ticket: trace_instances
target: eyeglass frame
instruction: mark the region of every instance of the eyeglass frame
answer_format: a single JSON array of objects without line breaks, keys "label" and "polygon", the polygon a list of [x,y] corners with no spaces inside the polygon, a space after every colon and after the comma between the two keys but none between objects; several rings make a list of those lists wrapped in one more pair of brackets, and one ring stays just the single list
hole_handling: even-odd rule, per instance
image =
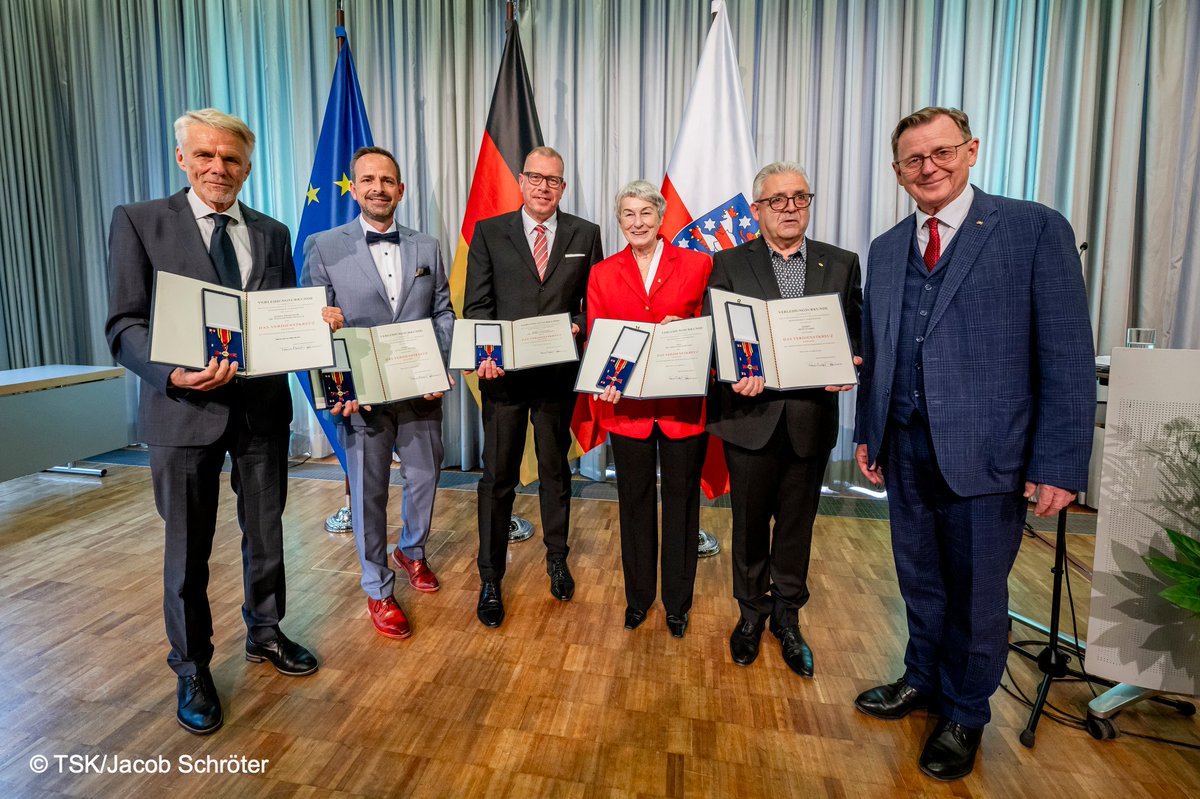
[{"label": "eyeglass frame", "polygon": [[[956,145],[938,148],[934,152],[921,156],[914,155],[902,160],[898,160],[891,162],[899,173],[909,176],[918,174],[923,167],[926,160],[932,161],[935,166],[944,167],[956,161],[958,149],[976,140],[973,136]],[[936,154],[950,149],[954,154],[942,162],[935,159]],[[907,169],[903,164],[912,162],[919,160],[911,169]]]},{"label": "eyeglass frame", "polygon": [[546,175],[542,173],[522,171],[519,174],[524,177],[534,186],[540,186],[544,180],[550,189],[557,189],[565,186],[565,178],[560,175]]},{"label": "eyeglass frame", "polygon": [[[807,192],[800,192],[794,195],[775,195],[754,200],[755,205],[765,205],[773,211],[777,213],[783,213],[791,206],[798,210],[804,210],[811,206],[815,193]],[[776,201],[780,201],[781,205],[777,208],[775,207]],[[803,205],[798,201],[804,200]]]}]

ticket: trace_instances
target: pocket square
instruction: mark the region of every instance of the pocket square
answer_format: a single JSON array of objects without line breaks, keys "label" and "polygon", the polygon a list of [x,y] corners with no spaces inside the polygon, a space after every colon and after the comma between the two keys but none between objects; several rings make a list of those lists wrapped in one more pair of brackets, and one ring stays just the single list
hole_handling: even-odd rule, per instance
[{"label": "pocket square", "polygon": [[415,277],[427,276],[431,274],[430,268],[426,266],[421,266],[416,269],[415,273]]},{"label": "pocket square", "polygon": [[569,253],[564,255],[564,258],[581,258],[586,257],[587,253]]}]

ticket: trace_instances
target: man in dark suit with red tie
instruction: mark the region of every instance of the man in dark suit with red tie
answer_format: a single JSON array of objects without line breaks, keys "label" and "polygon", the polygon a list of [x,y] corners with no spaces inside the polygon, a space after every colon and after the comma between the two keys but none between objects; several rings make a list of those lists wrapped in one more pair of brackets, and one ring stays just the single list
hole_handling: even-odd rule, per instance
[{"label": "man in dark suit with red tie", "polygon": [[[485,360],[478,369],[484,429],[483,476],[478,486],[479,570],[482,585],[476,615],[485,626],[498,627],[505,616],[500,586],[505,572],[509,526],[528,425],[532,422],[538,468],[540,512],[551,592],[558,600],[570,601],[575,585],[566,561],[571,492],[567,455],[571,440],[570,423],[575,403],[574,382],[578,364],[574,362],[508,372]],[[528,153],[518,180],[523,199],[521,210],[478,221],[469,253],[463,316],[471,319],[510,320],[569,312],[576,337],[586,325],[584,301],[591,266],[603,258],[598,225],[558,210],[565,187],[563,158],[550,147],[538,147]]]},{"label": "man in dark suit with red tie", "polygon": [[[762,375],[714,385],[708,399],[708,431],[723,440],[731,487],[733,587],[741,615],[729,641],[733,662],[746,667],[758,657],[761,634],[766,623],[779,640],[784,661],[797,675],[812,677],[813,655],[799,628],[799,610],[809,599],[807,580],[812,533],[825,468],[839,430],[838,392],[851,386],[835,386],[784,391],[765,389]],[[859,260],[856,254],[806,237],[812,193],[804,170],[794,162],[782,161],[764,166],[754,178],[752,212],[761,227],[761,237],[715,255],[709,287],[767,300],[838,292],[854,353],[858,351],[862,299]]]},{"label": "man in dark suit with red tie", "polygon": [[[177,162],[191,186],[166,199],[116,207],[110,230],[110,294],[106,336],[114,358],[141,378],[138,431],[148,446],[156,506],[165,523],[164,612],[170,651],[168,662],[177,675],[177,721],[190,732],[207,735],[221,726],[224,718],[209,666],[213,654],[212,619],[207,596],[208,565],[215,529],[221,470],[228,452],[242,538],[246,660],[271,662],[282,674],[298,676],[314,673],[319,666],[312,654],[279,631],[285,608],[282,514],[287,493],[287,463],[291,402],[286,374],[235,381],[238,363],[213,358],[201,372],[149,362],[149,326],[155,273],[167,271],[237,289],[256,290],[294,287],[296,283],[288,228],[238,202],[236,198],[250,170],[255,137],[242,120],[211,108],[184,114],[175,124]],[[326,322],[339,322],[340,314],[326,308]]]},{"label": "man in dark suit with red tie", "polygon": [[1094,361],[1088,307],[1074,234],[1063,215],[1036,203],[985,194],[968,182],[980,148],[965,113],[957,109],[928,107],[903,118],[892,133],[893,169],[900,185],[914,199],[917,210],[872,242],[868,261],[861,378],[854,440],[858,465],[871,482],[886,483],[898,583],[906,605],[909,636],[901,679],[863,692],[854,702],[859,710],[878,719],[897,720],[915,710],[936,709],[940,716],[918,759],[922,772],[946,781],[970,774],[1007,660],[1007,579],[1019,549],[1029,498],[1037,496],[1036,515],[1058,514],[1086,484],[1094,411]]}]

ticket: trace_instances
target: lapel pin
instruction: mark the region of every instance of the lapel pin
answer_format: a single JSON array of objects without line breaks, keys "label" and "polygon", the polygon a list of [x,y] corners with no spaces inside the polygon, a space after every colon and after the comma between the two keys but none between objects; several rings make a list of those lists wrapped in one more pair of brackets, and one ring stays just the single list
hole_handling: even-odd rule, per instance
[{"label": "lapel pin", "polygon": [[818,268],[822,268],[824,267],[824,263],[822,262],[818,262],[818,265],[817,263]]},{"label": "lapel pin", "polygon": [[977,226],[981,226],[983,225],[983,221],[981,220],[977,220],[976,223]]}]

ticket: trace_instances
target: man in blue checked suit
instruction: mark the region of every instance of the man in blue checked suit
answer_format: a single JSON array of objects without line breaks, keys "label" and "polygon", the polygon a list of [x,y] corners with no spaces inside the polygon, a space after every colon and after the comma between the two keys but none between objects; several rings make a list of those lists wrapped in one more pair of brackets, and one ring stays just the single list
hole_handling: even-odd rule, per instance
[{"label": "man in blue checked suit", "polygon": [[858,710],[880,719],[898,719],[917,709],[936,709],[941,715],[919,758],[924,773],[949,781],[970,774],[1007,657],[1007,578],[1019,548],[1029,499],[1040,517],[1059,513],[1086,484],[1094,405],[1093,343],[1081,268],[1072,228],[1062,215],[1040,204],[988,195],[969,184],[969,172],[980,152],[964,112],[931,106],[901,119],[891,137],[897,181],[915,201],[918,210],[872,242],[869,254],[863,310],[862,367],[854,436],[858,466],[871,482],[887,484],[897,577],[906,606],[909,632],[904,675],[896,682],[870,689],[855,699]]},{"label": "man in blue checked suit", "polygon": [[[401,515],[404,525],[390,561],[417,591],[436,592],[440,585],[425,556],[442,458],[442,392],[415,399],[371,406],[352,400],[332,406],[331,413],[344,417],[338,433],[346,450],[356,542],[362,575],[361,585],[368,598],[368,613],[377,632],[386,637],[400,640],[411,635],[411,625],[393,595],[394,577],[387,550],[387,510],[393,450],[400,456],[405,476]],[[308,237],[305,243],[302,286],[326,286],[329,304],[340,308],[348,327],[366,327],[431,318],[444,361],[448,354],[454,318],[438,240],[397,224],[393,215],[404,193],[399,167],[391,153],[380,147],[362,147],[350,159],[351,192],[362,214],[348,224]]]}]

